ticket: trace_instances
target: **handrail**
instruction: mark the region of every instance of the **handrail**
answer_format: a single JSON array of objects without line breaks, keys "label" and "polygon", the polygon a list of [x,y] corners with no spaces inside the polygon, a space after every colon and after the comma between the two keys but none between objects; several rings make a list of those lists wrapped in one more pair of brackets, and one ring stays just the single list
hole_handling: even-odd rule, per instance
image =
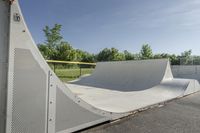
[{"label": "handrail", "polygon": [[96,63],[80,62],[69,61],[65,61],[53,60],[52,60],[46,60],[48,64],[49,63],[53,63],[66,64],[73,64],[86,65],[91,65],[96,66]]}]

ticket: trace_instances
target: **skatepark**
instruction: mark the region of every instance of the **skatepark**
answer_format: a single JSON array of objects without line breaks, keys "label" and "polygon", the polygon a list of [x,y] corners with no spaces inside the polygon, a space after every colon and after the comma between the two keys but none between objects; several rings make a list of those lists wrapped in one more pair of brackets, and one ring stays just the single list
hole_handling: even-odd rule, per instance
[{"label": "skatepark", "polygon": [[102,123],[109,122],[131,115],[140,110],[146,110],[172,100],[188,96],[199,91],[200,87],[197,72],[192,75],[186,73],[194,68],[182,68],[177,66],[171,67],[168,59],[147,60],[133,61],[99,62],[91,75],[83,76],[69,83],[62,83],[51,69],[39,51],[27,27],[17,0],[10,2],[7,0],[1,0],[0,3],[0,33],[0,103],[0,133],[57,133],[76,132]]}]

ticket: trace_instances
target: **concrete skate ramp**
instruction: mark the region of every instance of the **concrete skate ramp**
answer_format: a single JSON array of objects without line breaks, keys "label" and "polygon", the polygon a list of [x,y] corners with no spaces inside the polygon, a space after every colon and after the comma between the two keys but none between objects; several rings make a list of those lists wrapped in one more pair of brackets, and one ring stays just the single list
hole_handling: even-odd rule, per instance
[{"label": "concrete skate ramp", "polygon": [[153,87],[161,83],[162,81],[169,80],[173,79],[168,59],[165,59],[161,60],[150,60],[132,61],[110,62],[105,62],[97,63],[97,65],[92,75],[88,77],[84,77],[79,80],[74,82],[74,84],[89,86],[100,88],[104,88],[112,90],[121,91],[140,91],[148,89]]},{"label": "concrete skate ramp", "polygon": [[[170,65],[168,59],[163,59],[159,60],[152,60],[132,61],[110,62],[105,62],[97,63],[97,67],[91,75],[83,77],[75,81],[71,82],[71,84],[66,84],[69,88],[81,98],[92,105],[103,110],[119,113],[128,112],[139,109],[149,106],[175,98],[180,97],[189,93],[197,91],[199,89],[199,85],[198,81],[194,80],[184,79],[174,79],[172,75]],[[190,86],[193,85],[193,88]]]},{"label": "concrete skate ramp", "polygon": [[73,84],[65,84],[61,82],[50,68],[40,53],[30,34],[23,17],[17,0],[12,1],[8,0],[0,0],[0,36],[0,53],[0,83],[0,133],[62,133],[78,131],[82,129],[129,115],[135,110],[178,97],[188,94],[193,93],[199,89],[199,84],[195,80],[173,79],[168,60],[144,61],[125,62],[99,63],[93,75],[89,77],[81,79]]}]

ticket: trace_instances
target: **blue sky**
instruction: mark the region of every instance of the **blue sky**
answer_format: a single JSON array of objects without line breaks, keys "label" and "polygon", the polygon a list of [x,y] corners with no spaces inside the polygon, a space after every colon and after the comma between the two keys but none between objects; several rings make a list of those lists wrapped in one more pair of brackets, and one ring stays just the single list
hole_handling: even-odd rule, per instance
[{"label": "blue sky", "polygon": [[45,25],[53,26],[56,23],[63,25],[62,32],[64,39],[71,43],[74,48],[78,48],[92,53],[96,53],[106,47],[115,47],[122,51],[127,50],[131,52],[139,52],[141,48],[142,44],[146,43],[150,44],[155,54],[156,53],[172,53],[179,54],[184,51],[192,49],[194,55],[200,55],[200,0],[20,0],[20,4],[28,26],[36,43],[43,43],[45,40],[42,30]]}]

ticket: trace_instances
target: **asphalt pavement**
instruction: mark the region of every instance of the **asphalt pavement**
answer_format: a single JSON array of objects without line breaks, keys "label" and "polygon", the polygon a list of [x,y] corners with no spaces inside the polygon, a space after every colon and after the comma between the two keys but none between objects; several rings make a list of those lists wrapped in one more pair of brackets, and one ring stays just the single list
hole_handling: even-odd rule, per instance
[{"label": "asphalt pavement", "polygon": [[93,128],[82,131],[82,133],[200,133],[200,92],[194,94],[172,101],[167,103],[163,106],[158,108],[158,107],[144,111],[120,120],[115,122],[109,123],[104,124]]}]

